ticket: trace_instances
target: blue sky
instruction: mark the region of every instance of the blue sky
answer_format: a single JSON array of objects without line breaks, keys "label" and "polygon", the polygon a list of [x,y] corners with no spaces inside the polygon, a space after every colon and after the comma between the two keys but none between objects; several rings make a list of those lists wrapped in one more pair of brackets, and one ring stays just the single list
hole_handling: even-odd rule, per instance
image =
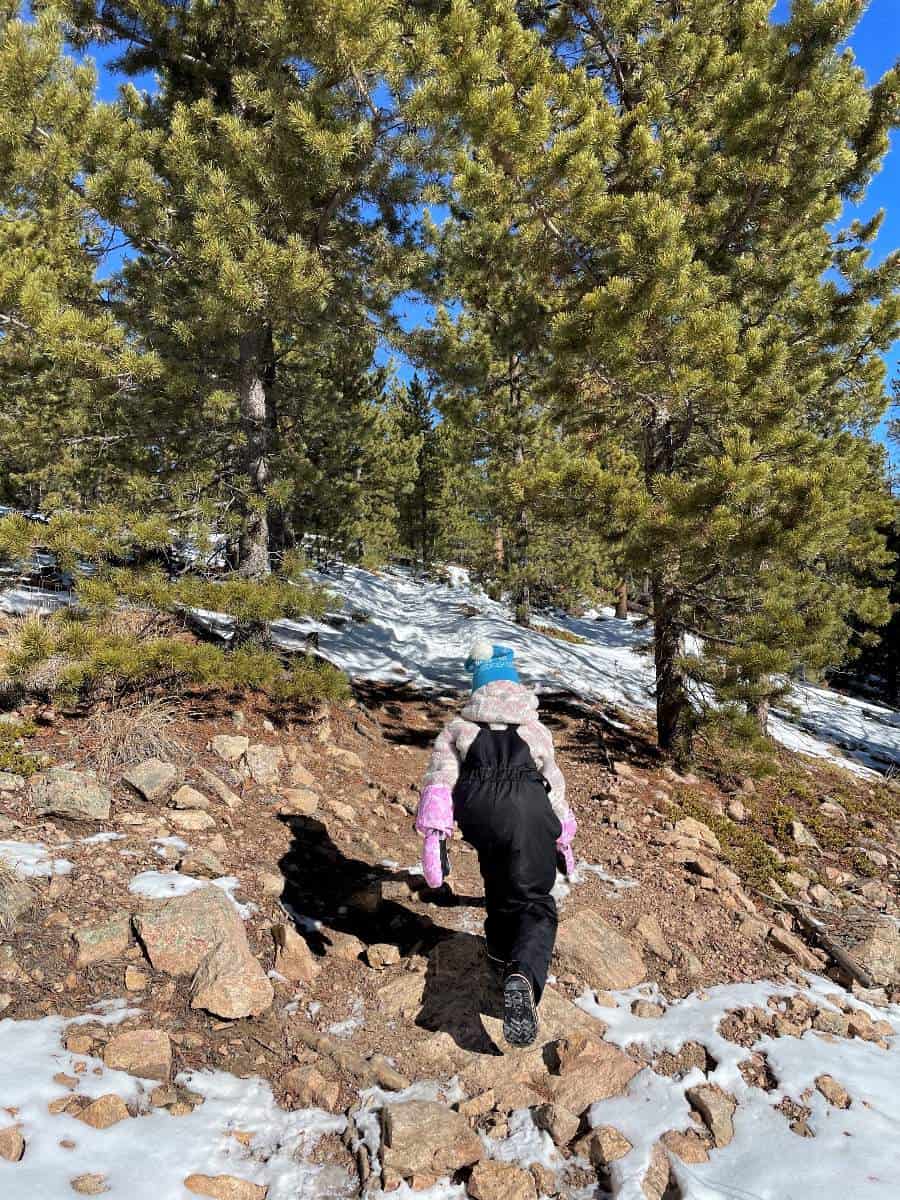
[{"label": "blue sky", "polygon": [[[868,6],[850,41],[853,51],[869,82],[873,83],[893,65],[900,53],[900,0],[869,0]],[[886,216],[873,250],[875,260],[880,261],[891,251],[900,247],[900,138],[896,130],[882,170],[873,182],[863,203],[848,207],[847,217],[866,219],[880,209],[885,209]],[[104,99],[115,98],[120,79],[108,70],[107,65],[116,54],[113,48],[92,53],[99,70],[98,93]],[[410,300],[401,304],[404,324],[413,325],[427,318],[427,307]],[[886,358],[889,379],[900,376],[900,343],[896,343]],[[774,20],[783,20],[789,11],[789,0],[777,0],[773,13]],[[900,471],[900,445],[891,447],[894,468]],[[133,81],[139,86],[153,89],[153,77]],[[408,375],[410,370],[397,364],[402,375]],[[886,433],[886,421],[879,432],[883,440]]]}]

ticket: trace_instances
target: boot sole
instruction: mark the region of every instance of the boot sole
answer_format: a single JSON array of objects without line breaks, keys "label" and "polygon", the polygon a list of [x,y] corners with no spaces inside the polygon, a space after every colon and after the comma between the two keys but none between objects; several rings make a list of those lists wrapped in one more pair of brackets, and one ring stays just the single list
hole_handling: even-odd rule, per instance
[{"label": "boot sole", "polygon": [[504,988],[504,1007],[503,1036],[508,1044],[515,1047],[527,1047],[535,1042],[538,1030],[538,1020],[530,987],[525,982],[523,986],[508,980]]}]

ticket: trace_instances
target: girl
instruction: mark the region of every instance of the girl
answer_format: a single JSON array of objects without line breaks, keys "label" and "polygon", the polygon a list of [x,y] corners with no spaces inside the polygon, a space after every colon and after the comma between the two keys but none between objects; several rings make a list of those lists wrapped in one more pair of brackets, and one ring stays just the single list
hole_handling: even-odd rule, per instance
[{"label": "girl", "polygon": [[537,1007],[545,985],[557,928],[556,904],[550,892],[555,883],[557,856],[567,876],[575,868],[571,845],[578,826],[565,801],[565,782],[555,761],[551,734],[537,718],[537,695],[519,682],[512,650],[480,640],[473,645],[465,668],[473,673],[472,694],[461,713],[447,725],[436,740],[419,803],[415,829],[425,837],[422,865],[428,887],[439,887],[449,870],[444,843],[456,823],[467,841],[477,850],[485,888],[487,953],[491,965],[504,982],[504,1037],[513,1046],[530,1046],[537,1036]]}]

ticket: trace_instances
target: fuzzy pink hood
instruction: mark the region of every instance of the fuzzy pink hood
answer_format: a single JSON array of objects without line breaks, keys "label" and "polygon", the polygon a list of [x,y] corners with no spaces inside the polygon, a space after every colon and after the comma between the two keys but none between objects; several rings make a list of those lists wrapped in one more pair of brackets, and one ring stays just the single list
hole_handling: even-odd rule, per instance
[{"label": "fuzzy pink hood", "polygon": [[499,724],[516,726],[524,724],[534,719],[538,708],[538,699],[534,692],[523,684],[505,680],[496,680],[477,689],[463,707],[460,714],[463,720],[481,724]]}]

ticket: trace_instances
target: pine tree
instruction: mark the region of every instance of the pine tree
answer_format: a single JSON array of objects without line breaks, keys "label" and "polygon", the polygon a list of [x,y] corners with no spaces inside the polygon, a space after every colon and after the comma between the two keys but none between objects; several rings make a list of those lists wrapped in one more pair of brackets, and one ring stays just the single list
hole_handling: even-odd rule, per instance
[{"label": "pine tree", "polygon": [[159,89],[151,95],[126,86],[119,102],[106,107],[97,140],[97,162],[84,187],[101,216],[130,241],[134,254],[123,272],[121,298],[132,326],[156,348],[165,365],[165,376],[147,400],[156,422],[167,504],[205,521],[211,516],[237,541],[240,573],[256,578],[270,571],[271,525],[280,523],[284,488],[273,472],[286,425],[302,438],[289,398],[279,379],[282,364],[293,352],[364,327],[402,284],[403,209],[419,166],[404,168],[401,31],[393,4],[293,3],[259,0],[217,5],[156,0],[138,5],[111,0],[74,0],[64,6],[77,44],[116,43],[124,48],[113,66],[127,76],[155,71]]},{"label": "pine tree", "polygon": [[437,409],[427,388],[418,375],[414,375],[408,384],[397,392],[395,400],[398,410],[398,424],[402,436],[418,446],[415,458],[415,468],[410,486],[402,492],[398,501],[401,543],[408,548],[409,553],[427,569],[433,564],[439,531],[438,504],[447,463],[445,459],[446,430],[441,428]]},{"label": "pine tree", "polygon": [[848,616],[886,620],[885,592],[870,581],[885,572],[883,462],[873,452],[869,433],[885,407],[882,353],[897,335],[899,256],[872,267],[868,253],[880,219],[834,231],[845,200],[859,200],[881,160],[900,109],[900,72],[893,70],[870,90],[848,52],[839,50],[860,14],[859,0],[796,0],[787,24],[770,24],[768,0],[526,4],[456,4],[420,34],[424,78],[418,102],[459,146],[453,185],[463,194],[488,195],[514,212],[522,265],[530,277],[540,269],[556,294],[547,350],[552,356],[561,418],[588,427],[640,460],[643,498],[628,539],[631,568],[649,573],[653,594],[658,735],[662,747],[687,756],[696,712],[711,691],[734,710],[763,709],[780,692],[779,674],[800,659],[838,660],[849,640]]}]

